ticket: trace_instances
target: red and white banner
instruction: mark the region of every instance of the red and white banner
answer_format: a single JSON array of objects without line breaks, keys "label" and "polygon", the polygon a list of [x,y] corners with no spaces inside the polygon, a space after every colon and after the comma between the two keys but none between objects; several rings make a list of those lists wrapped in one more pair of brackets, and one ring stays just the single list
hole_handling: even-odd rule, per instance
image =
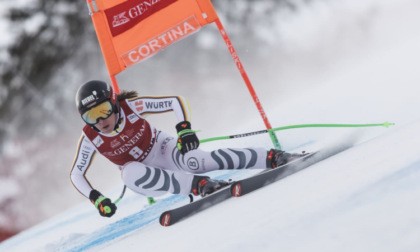
[{"label": "red and white banner", "polygon": [[178,0],[129,0],[106,10],[105,11],[111,33],[114,37],[132,28],[139,23],[153,14],[167,7]]}]

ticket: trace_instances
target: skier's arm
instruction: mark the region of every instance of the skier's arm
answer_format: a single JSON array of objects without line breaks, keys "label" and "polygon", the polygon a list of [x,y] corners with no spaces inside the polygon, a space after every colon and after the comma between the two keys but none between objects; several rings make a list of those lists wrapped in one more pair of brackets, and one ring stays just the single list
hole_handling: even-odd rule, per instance
[{"label": "skier's arm", "polygon": [[190,110],[188,102],[184,97],[180,96],[140,96],[128,100],[128,103],[132,110],[137,112],[140,116],[144,117],[150,114],[163,113],[173,111],[175,114],[179,122],[186,121],[190,121]]},{"label": "skier's arm", "polygon": [[93,145],[86,137],[87,136],[82,135],[80,139],[78,144],[76,156],[74,160],[70,175],[70,178],[73,185],[81,194],[88,198],[90,193],[94,189],[90,184],[85,175],[93,160],[96,153],[95,147]]},{"label": "skier's arm", "polygon": [[111,202],[109,198],[104,197],[100,192],[94,189],[90,184],[85,175],[92,162],[96,152],[94,145],[83,135],[80,139],[77,150],[77,154],[73,163],[70,175],[71,181],[77,190],[91,201],[99,211],[100,215],[106,217],[111,217],[115,213],[116,209],[115,204]]},{"label": "skier's arm", "polygon": [[150,96],[142,96],[134,98],[128,100],[129,106],[141,116],[145,116],[149,114],[157,113],[161,113],[171,111],[175,112],[178,122],[176,129],[178,133],[178,144],[177,146],[181,153],[184,154],[192,150],[197,149],[199,145],[199,141],[194,131],[191,130],[190,115],[190,110],[188,102],[184,97],[180,96],[168,96],[164,97]]}]

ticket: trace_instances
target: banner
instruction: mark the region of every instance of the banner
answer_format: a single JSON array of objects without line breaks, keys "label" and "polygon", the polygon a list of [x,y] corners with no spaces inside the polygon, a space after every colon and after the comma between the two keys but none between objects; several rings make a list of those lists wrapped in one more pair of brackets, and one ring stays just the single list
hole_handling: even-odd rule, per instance
[{"label": "banner", "polygon": [[128,67],[140,62],[148,58],[168,46],[198,31],[201,27],[213,22],[218,18],[210,0],[87,0],[88,5],[101,49],[111,78],[123,71]]},{"label": "banner", "polygon": [[201,26],[200,25],[194,15],[174,26],[146,42],[121,55],[121,57],[126,67],[130,66],[143,60],[153,55],[164,48],[173,43],[184,38],[189,35],[199,30]]}]

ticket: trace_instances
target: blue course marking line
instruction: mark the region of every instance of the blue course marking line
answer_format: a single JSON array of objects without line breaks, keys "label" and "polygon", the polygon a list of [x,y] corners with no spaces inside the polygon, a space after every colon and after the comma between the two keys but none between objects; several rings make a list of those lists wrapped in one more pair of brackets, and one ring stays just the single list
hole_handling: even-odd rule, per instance
[{"label": "blue course marking line", "polygon": [[90,234],[85,235],[79,239],[72,239],[67,246],[64,244],[66,251],[83,251],[111,241],[123,236],[132,231],[140,229],[157,220],[162,212],[168,208],[168,206],[176,204],[186,199],[186,196],[174,195],[164,199],[160,200],[156,203],[142,210],[138,213],[128,216],[116,222],[106,226]]},{"label": "blue course marking line", "polygon": [[[142,228],[159,219],[161,213],[173,207],[180,202],[189,198],[181,195],[174,195],[158,201],[154,204],[145,208],[138,213],[134,214],[102,228],[90,234],[84,235],[78,239],[72,239],[68,244],[68,248],[65,243],[63,249],[74,252],[79,251],[83,251],[110,242],[135,230],[139,230]],[[232,172],[221,172],[214,174],[217,179],[228,179],[232,177]]]}]

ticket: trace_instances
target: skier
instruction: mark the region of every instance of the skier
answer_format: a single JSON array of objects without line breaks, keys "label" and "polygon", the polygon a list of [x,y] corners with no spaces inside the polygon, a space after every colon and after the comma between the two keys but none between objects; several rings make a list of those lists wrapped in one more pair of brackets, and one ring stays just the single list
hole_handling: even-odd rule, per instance
[{"label": "skier", "polygon": [[[198,174],[223,169],[254,169],[275,168],[288,162],[300,154],[291,154],[280,150],[272,149],[268,151],[264,148],[222,149],[209,152],[198,149],[199,141],[195,133],[191,128],[188,104],[184,97],[176,96],[159,97],[147,96],[138,96],[136,91],[123,91],[117,95],[110,85],[102,81],[92,80],[82,85],[76,93],[76,103],[79,113],[86,124],[78,144],[76,156],[70,174],[71,180],[76,189],[91,201],[99,211],[101,216],[111,217],[117,209],[114,203],[91,186],[85,175],[97,151],[119,167],[125,185],[135,192],[146,196],[153,197],[167,193],[187,195],[191,194],[205,196],[229,184],[225,181],[215,180]],[[149,114],[159,113],[173,111],[178,119],[178,123],[175,127],[179,136],[175,138],[164,132],[155,129],[144,117]]]}]

